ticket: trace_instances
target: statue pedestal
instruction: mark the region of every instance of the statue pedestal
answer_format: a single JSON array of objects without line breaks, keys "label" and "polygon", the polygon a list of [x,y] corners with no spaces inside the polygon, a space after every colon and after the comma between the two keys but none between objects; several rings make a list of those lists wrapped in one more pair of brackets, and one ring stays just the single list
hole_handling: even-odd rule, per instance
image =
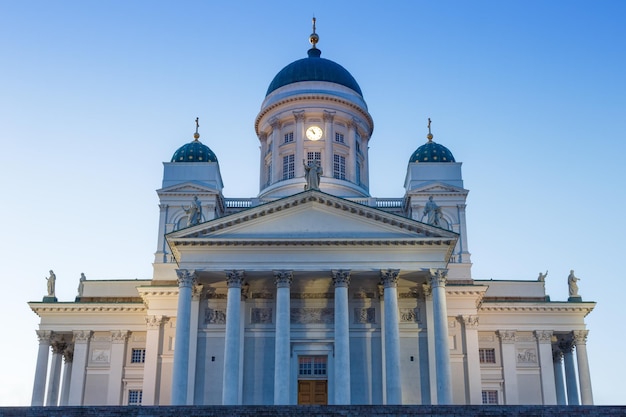
[{"label": "statue pedestal", "polygon": [[54,296],[44,296],[42,302],[47,303],[58,302],[58,299]]},{"label": "statue pedestal", "polygon": [[582,297],[578,296],[573,296],[568,298],[568,302],[582,302]]}]

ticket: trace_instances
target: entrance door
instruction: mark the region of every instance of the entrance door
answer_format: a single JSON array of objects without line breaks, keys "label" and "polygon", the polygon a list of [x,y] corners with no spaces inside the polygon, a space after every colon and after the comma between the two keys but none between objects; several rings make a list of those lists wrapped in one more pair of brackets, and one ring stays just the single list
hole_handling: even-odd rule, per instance
[{"label": "entrance door", "polygon": [[298,380],[298,404],[303,405],[325,405],[328,403],[327,384],[327,380]]}]

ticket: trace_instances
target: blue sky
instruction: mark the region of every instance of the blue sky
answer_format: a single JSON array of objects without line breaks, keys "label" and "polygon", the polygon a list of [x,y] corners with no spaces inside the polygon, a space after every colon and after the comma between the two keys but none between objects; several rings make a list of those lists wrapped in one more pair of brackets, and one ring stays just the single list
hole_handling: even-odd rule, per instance
[{"label": "blue sky", "polygon": [[201,140],[218,155],[227,197],[254,197],[258,192],[259,152],[253,124],[270,81],[283,66],[306,55],[311,16],[317,16],[322,56],[344,65],[359,82],[376,125],[370,146],[370,191],[376,197],[402,197],[408,157],[425,140],[427,118],[432,117],[434,140],[447,146],[463,165],[464,184],[470,191],[467,210],[469,246],[475,279],[536,279],[538,271],[550,270],[545,287],[553,300],[566,300],[568,270],[575,269],[582,297],[599,303],[587,320],[589,330],[588,348],[596,404],[625,404],[619,379],[626,369],[616,350],[626,343],[620,309],[626,289],[622,269],[626,165],[621,160],[626,150],[626,3],[619,1],[530,1],[281,2],[47,1],[0,1],[0,152],[3,286],[0,303],[7,340],[0,345],[4,378],[0,388],[0,405],[29,405],[38,343],[34,332],[38,321],[25,302],[42,298],[48,269],[57,273],[57,295],[62,300],[73,300],[81,271],[90,279],[149,278],[157,234],[158,202],[154,190],[160,187],[162,166],[179,146],[192,140],[195,117],[200,117]]}]

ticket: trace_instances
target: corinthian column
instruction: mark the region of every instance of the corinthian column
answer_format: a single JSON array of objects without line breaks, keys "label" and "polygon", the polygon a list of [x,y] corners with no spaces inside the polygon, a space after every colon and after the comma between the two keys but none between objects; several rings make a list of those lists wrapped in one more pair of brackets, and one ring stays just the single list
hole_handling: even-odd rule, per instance
[{"label": "corinthian column", "polygon": [[295,134],[296,149],[295,154],[295,178],[299,178],[304,176],[304,168],[301,162],[305,158],[304,151],[305,129],[304,123],[305,117],[304,110],[300,110],[296,111],[293,111],[294,118],[296,123]]},{"label": "corinthian column", "polygon": [[554,405],[557,403],[555,379],[553,361],[553,357],[551,345],[552,339],[552,331],[535,331],[535,336],[537,340],[541,373],[541,384],[543,400],[543,405]]},{"label": "corinthian column", "polygon": [[61,389],[61,395],[59,403],[60,406],[67,406],[69,399],[69,390],[71,382],[71,374],[73,358],[73,344],[69,344],[66,348],[63,353],[64,367],[62,384]]},{"label": "corinthian column", "polygon": [[67,346],[65,342],[60,338],[55,338],[54,335],[51,344],[53,354],[50,369],[50,377],[48,387],[46,402],[46,406],[58,406],[59,396],[60,380],[62,364],[63,353]]},{"label": "corinthian column", "polygon": [[555,380],[555,386],[557,402],[557,405],[567,405],[566,395],[565,390],[565,384],[563,374],[563,367],[562,363],[563,355],[562,351],[555,345],[553,345],[553,365]]},{"label": "corinthian column", "polygon": [[384,287],[384,320],[385,354],[386,388],[386,392],[387,404],[402,404],[402,396],[400,372],[399,322],[397,285],[399,270],[395,269],[380,270],[382,284]]},{"label": "corinthian column", "polygon": [[451,373],[449,353],[449,342],[447,312],[447,305],[445,287],[447,280],[447,270],[443,269],[430,269],[430,282],[432,290],[433,306],[433,312],[436,353],[437,395],[438,404],[443,405],[452,404],[452,392]]},{"label": "corinthian column", "polygon": [[235,405],[239,404],[239,386],[240,364],[240,352],[241,318],[240,314],[241,310],[241,289],[244,279],[244,271],[233,270],[231,271],[226,271],[228,291],[227,298],[225,341],[223,382],[222,401],[223,405]]},{"label": "corinthian column", "polygon": [[586,343],[588,332],[587,330],[573,331],[573,337],[576,348],[576,354],[578,366],[578,374],[580,387],[581,401],[583,405],[593,405],[593,398],[590,374],[586,347]]},{"label": "corinthian column", "polygon": [[289,405],[290,369],[290,286],[293,279],[292,271],[274,271],[275,283],[277,287],[276,304],[275,356],[274,398],[274,405]]},{"label": "corinthian column", "polygon": [[560,341],[559,348],[563,351],[564,359],[565,373],[568,405],[580,405],[577,381],[576,380],[576,373],[573,355],[574,344],[572,340],[565,339]]},{"label": "corinthian column", "polygon": [[36,330],[39,342],[38,354],[35,373],[32,397],[31,402],[31,406],[43,406],[45,393],[50,345],[51,331]]},{"label": "corinthian column", "polygon": [[335,323],[334,327],[335,335],[335,362],[334,366],[335,384],[335,395],[334,404],[340,405],[350,404],[351,400],[350,364],[349,325],[348,288],[350,280],[350,270],[332,270],[332,275],[335,291],[334,305],[335,313]]},{"label": "corinthian column", "polygon": [[335,116],[335,112],[324,110],[323,120],[325,124],[324,135],[325,145],[323,162],[323,171],[325,176],[332,177],[333,175],[333,152],[334,134],[334,130],[333,121]]},{"label": "corinthian column", "polygon": [[187,401],[188,366],[189,360],[189,346],[192,288],[196,280],[195,271],[190,271],[182,269],[176,271],[178,276],[178,281],[179,289],[175,337],[176,343],[174,353],[171,398],[171,405],[185,405]]}]

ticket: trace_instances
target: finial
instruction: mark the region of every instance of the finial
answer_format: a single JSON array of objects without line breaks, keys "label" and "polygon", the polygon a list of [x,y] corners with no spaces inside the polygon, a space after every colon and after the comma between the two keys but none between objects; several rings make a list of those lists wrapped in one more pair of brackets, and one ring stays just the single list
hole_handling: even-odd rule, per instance
[{"label": "finial", "polygon": [[432,142],[433,136],[431,132],[431,120],[432,119],[428,118],[428,133],[427,138],[429,142]]},{"label": "finial", "polygon": [[312,19],[312,25],[313,31],[309,38],[310,43],[312,44],[312,48],[315,49],[316,49],[316,44],[317,44],[319,40],[319,36],[316,33],[316,19],[314,16]]},{"label": "finial", "polygon": [[194,138],[197,142],[201,134],[198,133],[199,123],[199,117],[196,117],[195,121],[196,125],[196,130],[194,134]]}]

